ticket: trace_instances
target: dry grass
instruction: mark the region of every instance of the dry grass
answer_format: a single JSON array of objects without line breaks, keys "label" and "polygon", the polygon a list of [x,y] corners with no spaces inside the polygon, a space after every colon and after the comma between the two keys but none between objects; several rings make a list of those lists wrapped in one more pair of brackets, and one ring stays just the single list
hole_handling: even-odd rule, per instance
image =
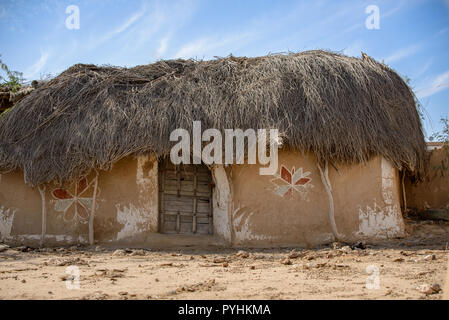
[{"label": "dry grass", "polygon": [[160,156],[168,154],[172,144],[169,140],[170,132],[177,128],[191,129],[193,120],[202,120],[202,129],[213,128],[223,130],[229,128],[277,128],[285,138],[286,146],[302,152],[313,151],[320,161],[329,161],[334,164],[365,162],[378,153],[389,159],[399,168],[403,166],[411,170],[419,170],[423,167],[425,144],[420,121],[411,90],[394,71],[366,56],[361,60],[323,51],[309,51],[295,54],[282,54],[253,58],[226,57],[208,61],[178,60],[162,61],[129,69],[107,66],[75,65],[24,98],[0,120],[0,166],[2,170],[24,169],[26,183],[36,185],[54,180],[67,181],[94,168],[109,169],[113,163],[126,156],[150,152]]}]

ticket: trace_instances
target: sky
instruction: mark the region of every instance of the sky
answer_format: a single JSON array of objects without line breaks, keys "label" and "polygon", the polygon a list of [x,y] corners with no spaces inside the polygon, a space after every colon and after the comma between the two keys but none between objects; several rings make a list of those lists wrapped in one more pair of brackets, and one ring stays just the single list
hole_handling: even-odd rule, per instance
[{"label": "sky", "polygon": [[[154,62],[161,59],[185,58],[210,59],[229,55],[250,57],[283,52],[294,52],[317,49],[326,49],[352,56],[360,57],[362,51],[374,58],[387,64],[402,76],[410,78],[410,85],[424,108],[423,126],[427,137],[443,128],[440,119],[448,117],[449,105],[449,0],[309,0],[305,1],[227,0],[86,0],[82,1],[42,0],[0,0],[0,50],[1,58],[11,70],[22,71],[27,81],[56,75],[76,63],[90,63],[102,65],[132,66]],[[374,13],[372,6],[378,8],[378,24],[373,25]],[[79,15],[75,17],[71,5],[79,8]]]}]

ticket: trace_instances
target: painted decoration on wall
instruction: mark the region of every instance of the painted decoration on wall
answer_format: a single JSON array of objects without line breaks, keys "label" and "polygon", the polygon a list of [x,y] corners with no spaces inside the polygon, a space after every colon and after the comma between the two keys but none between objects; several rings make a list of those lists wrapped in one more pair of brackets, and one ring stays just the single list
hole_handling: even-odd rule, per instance
[{"label": "painted decoration on wall", "polygon": [[66,189],[62,188],[56,188],[51,193],[54,199],[53,201],[55,210],[63,213],[62,217],[65,222],[78,221],[86,222],[88,220],[93,204],[93,191],[96,178],[92,179],[89,183],[87,177],[83,177]]},{"label": "painted decoration on wall", "polygon": [[290,170],[283,165],[281,165],[279,172],[275,173],[274,176],[275,178],[270,181],[275,185],[274,193],[282,197],[289,196],[293,196],[293,192],[299,192],[304,199],[307,194],[308,188],[312,188],[313,186],[311,183],[312,179],[308,171],[304,172],[302,168],[295,170],[295,166]]}]

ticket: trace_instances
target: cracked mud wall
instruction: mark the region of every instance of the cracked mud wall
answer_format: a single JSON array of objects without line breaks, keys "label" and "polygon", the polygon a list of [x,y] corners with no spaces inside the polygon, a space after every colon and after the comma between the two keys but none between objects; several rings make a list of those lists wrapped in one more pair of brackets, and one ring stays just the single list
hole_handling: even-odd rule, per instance
[{"label": "cracked mud wall", "polygon": [[[327,194],[322,184],[314,155],[310,154],[303,155],[290,151],[280,150],[278,172],[273,176],[259,176],[258,166],[232,166],[232,184],[233,188],[232,207],[232,223],[234,238],[234,244],[262,246],[273,245],[297,245],[308,247],[333,241],[328,215],[329,206]],[[329,171],[329,178],[331,183],[335,209],[335,219],[339,232],[343,234],[345,240],[352,241],[360,239],[377,239],[404,236],[404,226],[400,206],[398,171],[388,161],[379,156],[364,164],[353,166],[337,166],[338,171],[331,167]]]},{"label": "cracked mud wall", "polygon": [[432,150],[428,152],[429,161],[427,165],[427,173],[421,182],[414,184],[409,177],[405,180],[405,185],[407,204],[408,207],[422,211],[428,209],[444,209],[449,210],[449,150],[444,146],[441,148]]},{"label": "cracked mud wall", "polygon": [[350,241],[361,239],[383,239],[388,238],[401,237],[405,235],[404,226],[400,204],[400,182],[398,170],[395,169],[390,162],[381,156],[377,156],[367,163],[355,166],[346,166],[339,168],[339,172],[332,170],[330,176],[331,181],[333,181],[335,199],[339,214],[336,213],[337,224],[339,223],[348,226],[348,232],[345,232],[346,239]]},{"label": "cracked mud wall", "polygon": [[279,167],[276,175],[264,176],[259,174],[260,165],[241,165],[232,167],[232,176],[233,192],[232,211],[233,231],[235,236],[233,240],[235,245],[251,245],[258,246],[281,245],[289,245],[312,246],[330,239],[331,231],[327,215],[328,206],[326,193],[322,185],[317,167],[312,155],[303,156],[298,153],[288,152],[279,150]]},{"label": "cracked mud wall", "polygon": [[23,173],[16,171],[6,174],[2,174],[0,182],[0,240],[7,241],[29,241],[33,242],[36,235],[40,235],[41,231],[41,198],[38,190],[25,185],[24,180]]},{"label": "cracked mud wall", "polygon": [[145,241],[146,236],[150,233],[154,233],[158,231],[158,163],[157,158],[150,156],[141,156],[137,158],[126,158],[116,163],[110,172],[105,172],[100,175],[99,183],[100,193],[98,200],[98,210],[95,219],[95,238],[102,242],[138,242]]},{"label": "cracked mud wall", "polygon": [[[327,194],[322,184],[314,155],[280,150],[278,172],[271,176],[260,176],[258,165],[214,166],[212,172],[215,185],[213,196],[214,235],[233,245],[269,246],[291,245],[308,247],[333,241],[328,215],[329,206]],[[151,155],[136,158],[128,157],[117,162],[110,171],[99,173],[94,225],[95,240],[101,243],[144,243],[148,236],[158,232],[158,160]],[[381,157],[375,157],[366,164],[354,166],[337,166],[338,171],[330,167],[329,174],[334,200],[336,221],[339,232],[345,235],[346,240],[387,238],[403,235],[403,223],[400,210],[399,181],[397,170],[387,161]],[[38,191],[24,184],[22,173],[16,172],[2,175],[0,182],[0,238],[38,243],[41,233],[41,198]],[[65,244],[87,242],[88,227],[86,223],[73,226],[70,222],[76,212],[82,219],[92,206],[92,183],[96,175],[92,174],[65,188],[46,187],[47,211],[47,241]]]},{"label": "cracked mud wall", "polygon": [[[95,210],[94,229],[95,241],[102,242],[127,242],[143,241],[148,233],[158,232],[158,169],[157,158],[150,156],[142,156],[137,158],[129,157],[121,160],[114,165],[111,171],[100,172]],[[48,185],[45,192],[47,212],[47,223],[46,244],[65,244],[88,243],[88,219],[93,203],[93,188],[96,174],[93,172],[79,180],[62,186]],[[2,175],[0,182],[0,239],[28,244],[37,244],[41,236],[42,207],[39,191],[24,184],[23,175],[20,171]]]}]

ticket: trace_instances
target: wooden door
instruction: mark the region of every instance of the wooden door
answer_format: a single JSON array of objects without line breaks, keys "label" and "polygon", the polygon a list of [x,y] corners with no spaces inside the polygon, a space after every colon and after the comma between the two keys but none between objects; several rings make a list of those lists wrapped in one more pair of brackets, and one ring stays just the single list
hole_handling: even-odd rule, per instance
[{"label": "wooden door", "polygon": [[212,208],[212,178],[210,170],[204,165],[173,165],[169,159],[161,162],[159,173],[160,211],[160,232],[172,234],[213,234]]}]

